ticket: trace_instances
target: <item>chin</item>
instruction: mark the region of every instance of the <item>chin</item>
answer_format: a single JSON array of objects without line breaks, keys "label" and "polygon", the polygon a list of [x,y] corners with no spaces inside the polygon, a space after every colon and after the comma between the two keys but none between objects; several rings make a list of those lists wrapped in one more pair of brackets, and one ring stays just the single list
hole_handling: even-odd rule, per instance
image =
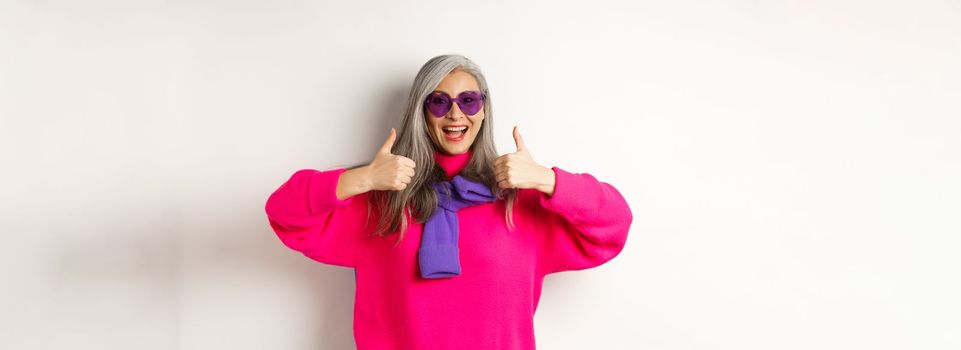
[{"label": "chin", "polygon": [[468,144],[468,146],[452,146],[446,145],[448,146],[442,146],[444,153],[451,155],[463,154],[464,153],[470,148]]}]

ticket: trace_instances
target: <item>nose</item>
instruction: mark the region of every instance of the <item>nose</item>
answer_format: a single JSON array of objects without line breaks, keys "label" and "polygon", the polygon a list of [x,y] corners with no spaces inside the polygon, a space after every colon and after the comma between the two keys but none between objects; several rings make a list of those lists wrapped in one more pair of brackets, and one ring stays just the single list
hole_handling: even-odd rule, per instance
[{"label": "nose", "polygon": [[456,103],[452,103],[451,108],[446,117],[453,119],[456,119],[462,117],[466,117],[466,116],[460,109],[458,103],[454,102]]}]

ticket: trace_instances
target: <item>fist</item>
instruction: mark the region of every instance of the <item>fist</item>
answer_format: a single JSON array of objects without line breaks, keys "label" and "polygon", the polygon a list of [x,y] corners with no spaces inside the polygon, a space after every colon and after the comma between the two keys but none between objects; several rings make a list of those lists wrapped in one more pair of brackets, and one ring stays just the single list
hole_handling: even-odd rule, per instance
[{"label": "fist", "polygon": [[411,159],[403,156],[391,154],[391,150],[396,138],[396,130],[392,128],[385,142],[376,154],[372,162],[367,166],[368,180],[371,190],[394,191],[400,191],[405,189],[415,174],[415,162]]},{"label": "fist", "polygon": [[495,159],[493,164],[495,177],[497,181],[498,187],[505,189],[514,188],[520,189],[529,188],[537,189],[549,194],[553,194],[554,174],[552,169],[537,164],[532,157],[522,139],[517,126],[515,126],[513,133],[517,151],[513,153],[502,155]]}]

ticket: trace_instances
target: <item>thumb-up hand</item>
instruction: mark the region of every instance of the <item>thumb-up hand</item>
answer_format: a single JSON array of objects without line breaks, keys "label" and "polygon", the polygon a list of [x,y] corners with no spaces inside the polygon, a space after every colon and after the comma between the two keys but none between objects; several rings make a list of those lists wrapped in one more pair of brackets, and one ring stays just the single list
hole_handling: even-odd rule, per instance
[{"label": "thumb-up hand", "polygon": [[415,162],[411,159],[403,156],[391,154],[391,150],[396,138],[396,130],[392,128],[385,142],[376,154],[373,161],[367,166],[370,184],[372,190],[380,190],[385,191],[390,190],[397,191],[404,190],[410,182],[415,173]]},{"label": "thumb-up hand", "polygon": [[513,132],[517,152],[502,155],[496,158],[493,163],[495,177],[499,187],[504,189],[513,188],[523,189],[526,188],[533,188],[547,192],[549,186],[551,194],[553,191],[554,177],[554,173],[552,169],[540,165],[535,162],[524,143],[517,126],[515,126]]}]

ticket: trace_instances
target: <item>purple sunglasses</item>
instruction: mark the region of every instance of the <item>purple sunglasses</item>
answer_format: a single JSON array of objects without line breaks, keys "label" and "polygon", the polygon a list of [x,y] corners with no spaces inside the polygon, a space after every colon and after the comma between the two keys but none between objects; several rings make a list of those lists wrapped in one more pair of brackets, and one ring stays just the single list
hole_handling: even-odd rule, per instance
[{"label": "purple sunglasses", "polygon": [[451,109],[455,100],[459,107],[466,115],[471,116],[479,112],[487,95],[479,91],[465,91],[458,94],[457,98],[452,98],[446,93],[442,91],[436,91],[429,94],[424,103],[427,110],[437,118],[445,116]]}]

